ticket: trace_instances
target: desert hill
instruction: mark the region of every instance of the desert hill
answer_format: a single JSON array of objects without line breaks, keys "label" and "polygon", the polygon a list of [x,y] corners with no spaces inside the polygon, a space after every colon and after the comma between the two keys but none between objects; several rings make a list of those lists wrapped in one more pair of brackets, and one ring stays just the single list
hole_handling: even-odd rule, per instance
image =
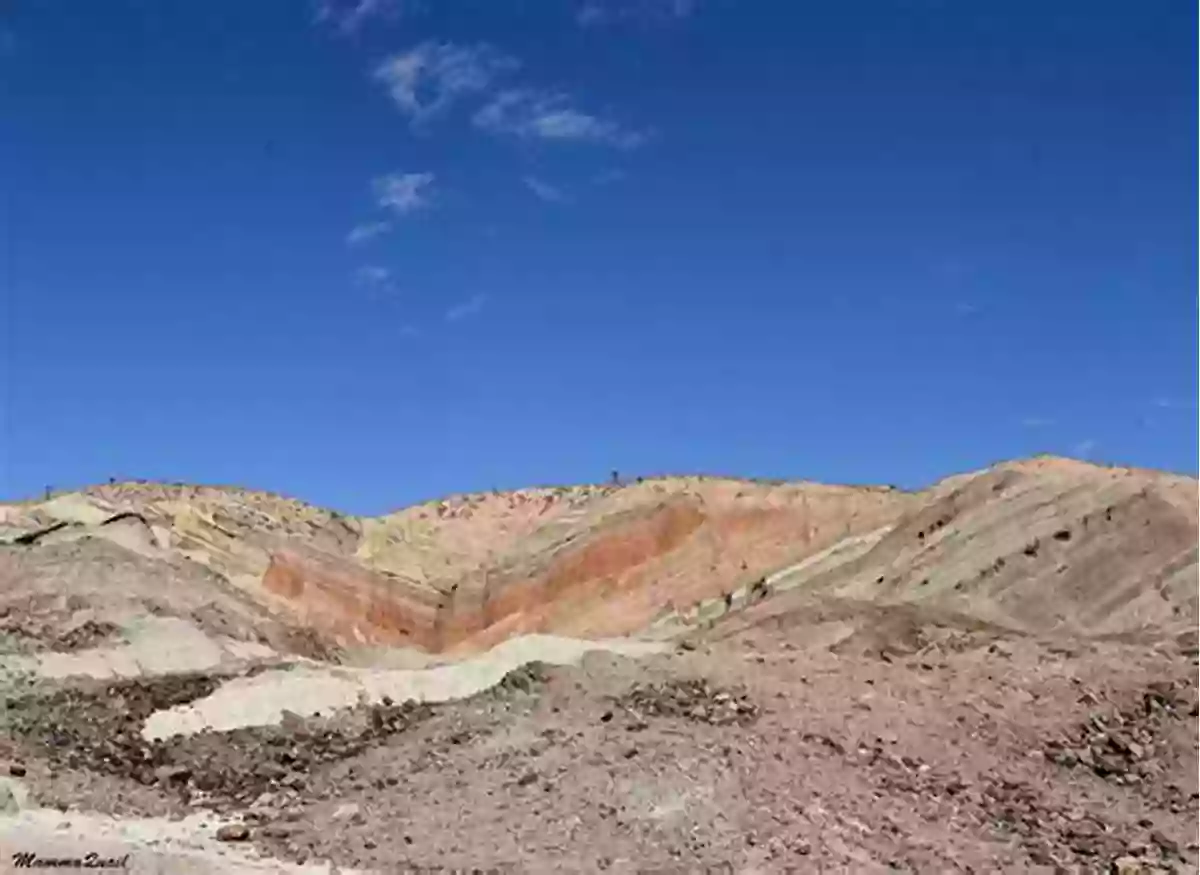
[{"label": "desert hill", "polygon": [[[1197,614],[1197,481],[1189,477],[1040,457],[949,478],[923,491],[684,477],[653,479],[625,485],[546,488],[454,496],[378,517],[350,517],[270,494],[238,489],[144,483],[105,484],[35,503],[0,506],[0,532],[6,564],[43,583],[5,587],[3,599],[66,597],[86,601],[97,622],[116,622],[138,610],[194,618],[240,638],[278,643],[289,637],[319,648],[398,645],[432,653],[481,651],[517,634],[554,633],[583,637],[677,634],[783,591],[852,601],[933,605],[1014,628],[1113,634],[1179,630],[1194,626]],[[81,564],[110,577],[102,587],[77,588],[78,567],[63,575],[58,568]]]},{"label": "desert hill", "polygon": [[950,477],[922,491],[693,477],[455,496],[376,517],[354,517],[254,490],[137,482],[108,484],[0,507],[0,847],[60,862],[99,853],[139,873],[368,873],[432,867],[521,872],[992,872],[1194,872],[1197,860],[1197,479],[1041,456]]}]

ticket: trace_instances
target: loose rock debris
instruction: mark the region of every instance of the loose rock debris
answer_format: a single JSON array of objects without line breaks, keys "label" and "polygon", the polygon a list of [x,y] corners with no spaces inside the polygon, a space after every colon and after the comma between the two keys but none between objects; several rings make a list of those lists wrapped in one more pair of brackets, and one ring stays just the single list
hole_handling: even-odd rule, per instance
[{"label": "loose rock debris", "polygon": [[366,705],[326,718],[307,719],[290,713],[279,727],[257,727],[148,741],[140,734],[143,721],[154,711],[186,703],[210,694],[226,677],[195,675],[124,681],[93,689],[67,687],[42,698],[34,694],[7,698],[8,731],[58,768],[94,771],[125,778],[172,793],[184,804],[201,803],[221,811],[245,808],[266,793],[281,791],[300,793],[305,789],[308,771],[317,765],[353,757],[368,747],[424,721],[434,712],[430,706],[413,702]]},{"label": "loose rock debris", "polygon": [[10,649],[20,653],[55,652],[73,652],[95,647],[112,641],[121,630],[111,622],[88,619],[76,625],[63,629],[61,620],[49,614],[45,616],[31,614],[12,606],[0,608],[0,635],[8,639]]},{"label": "loose rock debris", "polygon": [[[1193,814],[1182,764],[1163,759],[1163,774],[1182,786],[1183,814],[1173,814],[1167,797],[1141,797],[1141,788],[1062,766],[1049,753],[992,754],[997,738],[955,719],[955,703],[979,706],[976,682],[955,686],[956,671],[930,678],[902,666],[863,661],[851,668],[838,656],[800,670],[781,662],[764,678],[763,665],[747,660],[749,687],[656,672],[651,682],[634,662],[613,661],[584,674],[533,664],[475,698],[436,706],[381,701],[322,718],[287,712],[279,726],[145,740],[139,730],[147,714],[205,697],[229,677],[209,674],[117,682],[34,686],[6,700],[7,763],[28,765],[34,786],[47,768],[89,777],[92,786],[132,787],[127,808],[152,814],[200,808],[214,813],[220,841],[291,861],[393,871],[398,859],[414,866],[489,867],[521,859],[531,841],[539,862],[560,871],[701,871],[721,860],[735,860],[734,871],[1030,871],[1031,866],[1068,872],[1184,872],[1197,855],[1178,825]],[[1163,747],[1138,734],[1194,729],[1193,688],[1186,680],[1125,686],[1125,696],[1094,686],[1063,699],[1050,736],[1073,748],[1101,744],[1090,710],[1146,748],[1146,758],[1181,748],[1173,735]],[[953,737],[969,757],[947,761],[926,730],[895,722],[895,713],[923,714],[926,727],[959,727]],[[998,669],[986,649],[954,659],[984,680]],[[1143,798],[1150,816],[1140,821],[1120,799]],[[937,707],[913,712],[890,712],[890,707],[930,708],[929,683],[937,686]],[[852,707],[872,693],[870,710]]]},{"label": "loose rock debris", "polygon": [[220,826],[215,834],[215,838],[219,841],[230,842],[244,841],[250,838],[251,833],[249,827],[241,823],[233,823]]},{"label": "loose rock debris", "polygon": [[1097,711],[1071,732],[1047,744],[1045,755],[1053,762],[1070,769],[1084,769],[1109,782],[1130,787],[1177,814],[1196,806],[1196,792],[1186,793],[1177,781],[1179,765],[1170,759],[1170,734],[1187,731],[1187,721],[1197,716],[1196,690],[1180,682],[1161,681],[1150,684],[1134,704],[1113,712]]},{"label": "loose rock debris", "polygon": [[553,667],[541,661],[534,661],[507,672],[492,691],[494,695],[501,696],[514,692],[535,693],[546,685],[553,675]]},{"label": "loose rock debris", "polygon": [[628,709],[648,716],[674,718],[717,725],[749,725],[757,718],[759,710],[744,690],[723,690],[702,679],[674,680],[659,684],[635,686],[617,700],[618,704]]}]

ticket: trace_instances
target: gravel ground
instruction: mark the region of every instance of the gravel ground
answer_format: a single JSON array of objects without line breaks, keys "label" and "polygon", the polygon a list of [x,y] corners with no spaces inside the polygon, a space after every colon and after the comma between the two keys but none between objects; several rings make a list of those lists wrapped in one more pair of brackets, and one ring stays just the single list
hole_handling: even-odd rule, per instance
[{"label": "gravel ground", "polygon": [[202,698],[224,679],[204,676],[30,689],[11,699],[8,759],[41,805],[166,818],[201,815],[232,828],[225,837],[279,861],[398,872],[406,865],[525,872],[582,871],[879,872],[1196,872],[1197,725],[1195,655],[1178,647],[1095,642],[1051,642],[973,633],[956,646],[806,652],[793,629],[748,631],[730,640],[639,660],[593,652],[574,667],[537,664],[510,672],[498,688],[445,704],[380,702],[317,719],[286,713],[281,725],[147,741],[139,730],[148,713]]},{"label": "gravel ground", "polygon": [[143,732],[147,738],[165,738],[175,734],[191,734],[208,729],[223,730],[279,724],[286,712],[330,714],[361,702],[378,703],[386,699],[400,701],[441,702],[466,698],[496,685],[506,674],[529,662],[540,661],[563,665],[577,662],[589,651],[604,650],[632,656],[652,654],[663,649],[661,644],[629,640],[589,641],[550,635],[526,635],[512,638],[483,653],[453,663],[420,669],[361,669],[346,667],[308,666],[265,672],[223,685],[211,695],[154,713],[147,721]]}]

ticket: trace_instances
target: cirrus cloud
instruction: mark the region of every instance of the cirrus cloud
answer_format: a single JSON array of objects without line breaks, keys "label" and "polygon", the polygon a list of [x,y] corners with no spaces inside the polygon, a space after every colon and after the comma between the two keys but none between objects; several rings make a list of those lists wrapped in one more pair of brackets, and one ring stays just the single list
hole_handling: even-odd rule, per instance
[{"label": "cirrus cloud", "polygon": [[364,243],[389,231],[392,226],[390,222],[384,221],[362,223],[356,226],[346,235],[346,242],[350,245],[358,245]]},{"label": "cirrus cloud", "polygon": [[389,269],[378,266],[362,266],[356,272],[355,276],[357,284],[366,285],[378,285],[386,282],[390,279],[391,273]]},{"label": "cirrus cloud", "polygon": [[373,179],[372,186],[378,205],[400,216],[405,216],[428,206],[431,198],[430,190],[435,180],[434,173],[424,172],[415,173],[392,173]]},{"label": "cirrus cloud", "polygon": [[520,139],[533,139],[562,142],[582,142],[610,145],[622,148],[635,148],[645,142],[646,134],[622,128],[616,122],[577,110],[565,94],[530,88],[515,88],[502,91],[475,113],[473,120],[477,127],[492,134],[511,136]]},{"label": "cirrus cloud", "polygon": [[467,46],[425,41],[403,52],[392,55],[375,68],[373,77],[385,84],[393,102],[417,125],[444,112],[455,102],[464,96],[486,92],[498,77],[519,67],[519,62],[486,44]]},{"label": "cirrus cloud", "polygon": [[445,318],[447,322],[456,322],[479,314],[483,309],[487,301],[486,295],[476,294],[469,299],[450,308],[446,311]]},{"label": "cirrus cloud", "polygon": [[390,19],[394,20],[415,8],[414,0],[319,0],[316,5],[316,19],[318,23],[329,23],[342,33],[347,35],[355,33],[369,20],[373,18]]},{"label": "cirrus cloud", "polygon": [[688,18],[695,10],[696,4],[695,0],[586,0],[576,9],[575,20],[579,26],[588,28],[632,20],[646,22],[680,20]]},{"label": "cirrus cloud", "polygon": [[371,297],[389,297],[394,295],[397,290],[391,270],[385,267],[374,265],[367,265],[358,268],[354,273],[354,281],[357,286],[364,288]]},{"label": "cirrus cloud", "polygon": [[545,202],[561,204],[568,202],[569,198],[560,188],[534,176],[524,176],[521,182],[539,199]]}]

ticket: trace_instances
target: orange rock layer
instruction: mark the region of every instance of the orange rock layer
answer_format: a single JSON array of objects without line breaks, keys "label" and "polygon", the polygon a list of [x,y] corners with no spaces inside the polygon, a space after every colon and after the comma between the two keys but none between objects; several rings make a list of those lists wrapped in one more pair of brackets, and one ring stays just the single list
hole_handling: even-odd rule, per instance
[{"label": "orange rock layer", "polygon": [[293,549],[281,549],[274,552],[261,582],[267,591],[288,604],[298,622],[341,644],[393,644],[413,646],[428,650],[436,649],[435,623],[438,603],[427,594],[403,585],[352,562]]},{"label": "orange rock layer", "polygon": [[906,495],[885,490],[841,490],[819,487],[810,495],[795,487],[781,499],[778,490],[762,487],[772,501],[760,503],[744,492],[676,496],[604,518],[548,555],[518,556],[502,566],[483,567],[433,589],[377,574],[356,563],[288,549],[276,551],[262,582],[267,590],[291,605],[300,621],[342,644],[361,643],[415,646],[432,652],[484,650],[515,634],[546,632],[596,637],[629,634],[647,626],[660,613],[729,592],[844,537],[874,529],[895,516]]}]

